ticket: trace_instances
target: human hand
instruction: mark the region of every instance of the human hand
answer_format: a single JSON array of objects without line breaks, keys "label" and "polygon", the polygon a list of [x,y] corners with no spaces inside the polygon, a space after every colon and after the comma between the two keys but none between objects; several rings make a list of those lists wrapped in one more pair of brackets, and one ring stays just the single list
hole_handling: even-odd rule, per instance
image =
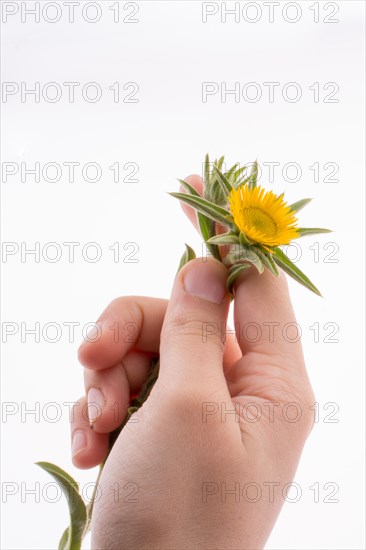
[{"label": "human hand", "polygon": [[[101,480],[101,496],[94,505],[92,533],[94,548],[129,549],[261,548],[265,544],[283,503],[282,488],[293,479],[303,446],[312,424],[309,406],[315,401],[306,372],[300,343],[283,337],[283,327],[294,327],[295,320],[284,275],[277,279],[267,272],[259,276],[251,268],[237,281],[235,290],[234,315],[237,341],[229,334],[224,347],[229,298],[225,290],[226,268],[217,261],[198,259],[187,264],[176,277],[170,301],[142,298],[121,298],[111,303],[99,320],[103,333],[98,342],[84,344],[80,350],[80,360],[85,366],[85,389],[96,388],[103,391],[102,410],[91,431],[81,412],[83,407],[76,407],[73,426],[74,442],[81,442],[84,433],[86,446],[74,455],[74,464],[80,467],[90,467],[102,461],[108,452],[108,434],[120,424],[128,406],[129,398],[145,380],[152,356],[160,353],[160,371],[158,380],[148,400],[122,431],[105,464]],[[115,338],[112,326],[126,327],[127,322],[138,328],[130,342]],[[296,403],[295,417],[301,410],[301,418],[293,423],[289,403]],[[198,188],[202,185],[196,177],[189,181]],[[260,337],[253,336],[252,328],[260,331]],[[97,401],[97,394],[91,391],[91,401]],[[131,499],[131,487],[137,492]]]}]

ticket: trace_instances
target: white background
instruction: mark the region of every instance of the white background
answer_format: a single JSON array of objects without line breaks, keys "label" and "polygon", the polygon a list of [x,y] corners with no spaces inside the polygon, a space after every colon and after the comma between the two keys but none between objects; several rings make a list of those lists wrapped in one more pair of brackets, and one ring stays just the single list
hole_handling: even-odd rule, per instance
[{"label": "white background", "polygon": [[[2,241],[19,247],[19,252],[2,258],[2,319],[3,325],[2,398],[8,411],[13,407],[14,414],[2,417],[2,548],[7,549],[53,549],[69,519],[65,499],[51,504],[54,492],[42,496],[42,488],[52,479],[32,464],[41,459],[57,463],[84,485],[95,480],[96,471],[78,471],[71,464],[67,405],[83,393],[82,369],[75,358],[85,324],[92,322],[115,296],[134,294],[168,297],[184,242],[190,243],[199,255],[202,243],[183,215],[177,202],[165,192],[177,189],[176,178],[199,172],[206,152],[213,157],[225,154],[228,163],[278,162],[274,184],[269,181],[268,167],[263,166],[261,183],[277,192],[284,191],[289,202],[310,196],[315,199],[300,215],[301,225],[331,227],[335,233],[302,240],[298,264],[321,289],[324,299],[291,282],[291,293],[302,333],[307,364],[319,407],[319,420],[306,446],[295,480],[302,490],[298,502],[287,502],[268,542],[267,549],[364,549],[363,516],[364,363],[361,343],[364,338],[363,311],[364,242],[363,103],[364,90],[363,49],[364,2],[298,2],[294,7],[276,6],[272,24],[265,2],[240,3],[240,21],[230,16],[222,23],[220,9],[203,23],[201,2],[138,2],[137,23],[122,22],[134,9],[120,2],[120,22],[113,22],[112,2],[99,2],[101,19],[93,24],[82,18],[83,1],[75,10],[75,22],[70,24],[68,9],[59,1],[61,20],[53,24],[45,21],[56,17],[52,6],[37,24],[29,14],[22,23],[21,2],[15,3],[20,10],[2,24],[2,80],[30,87],[57,82],[63,95],[55,104],[41,97],[38,104],[30,94],[23,103],[20,92],[2,99],[2,160],[32,167],[35,163],[98,162],[103,175],[95,184],[85,180],[79,167],[71,183],[65,165],[60,181],[54,183],[28,175],[22,183],[20,172],[2,182]],[[255,82],[263,94],[257,102],[218,93],[202,101],[202,82],[226,83],[227,89]],[[116,163],[138,163],[137,182],[114,183],[110,166]],[[114,102],[110,86],[119,81],[124,98],[131,89],[122,90],[126,82],[138,83],[137,103]],[[48,323],[59,323],[60,341],[51,344],[52,330],[35,343],[35,336],[23,332],[39,323],[41,329]],[[85,101],[80,91],[88,82],[97,82],[103,93],[96,103]],[[94,264],[80,253],[86,243],[98,242],[103,256]],[[293,81],[303,93],[296,103],[282,98],[283,87]],[[50,242],[58,243],[63,255],[55,264],[48,260],[55,252],[43,247]],[[137,244],[136,263],[122,262],[132,248],[122,250],[129,241]],[[32,255],[21,256],[21,247],[34,248],[36,242],[42,252],[38,263]],[[293,171],[282,170],[289,161],[301,166],[301,178],[296,183]],[[81,243],[71,264],[64,241]],[[80,82],[71,104],[64,82]],[[333,171],[325,163],[335,163],[339,167],[333,182],[323,181]],[[330,81],[340,87],[330,103],[324,101],[334,87],[325,87]],[[120,260],[115,263],[110,246],[120,242]],[[278,82],[272,103],[265,82]],[[40,483],[40,500],[25,492]],[[79,323],[71,339],[65,322]],[[57,402],[60,420],[52,422],[56,409],[46,405]],[[319,182],[314,181],[313,164],[320,165]],[[319,503],[309,487],[319,483]],[[319,82],[319,100],[315,102],[313,84]],[[314,323],[319,323],[319,342],[315,337]],[[17,332],[6,337],[10,322]],[[86,13],[91,20],[97,12],[92,7]],[[39,406],[40,414],[23,414]],[[334,502],[326,502],[335,486]],[[319,7],[319,23],[313,20]],[[13,486],[15,495],[5,494]],[[323,22],[326,17],[339,22]],[[319,245],[319,259],[314,256]]]}]

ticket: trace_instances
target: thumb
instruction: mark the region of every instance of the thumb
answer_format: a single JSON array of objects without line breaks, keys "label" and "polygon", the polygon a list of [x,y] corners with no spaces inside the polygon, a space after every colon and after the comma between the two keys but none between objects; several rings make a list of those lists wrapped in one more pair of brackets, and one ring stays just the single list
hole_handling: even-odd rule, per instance
[{"label": "thumb", "polygon": [[214,259],[200,258],[191,261],[177,274],[165,317],[160,338],[160,362],[159,383],[164,387],[164,391],[177,390],[184,395],[193,394],[198,394],[223,391],[225,396],[229,396],[223,370],[223,355],[226,331],[226,324],[230,300],[226,290],[227,271],[224,265]]}]

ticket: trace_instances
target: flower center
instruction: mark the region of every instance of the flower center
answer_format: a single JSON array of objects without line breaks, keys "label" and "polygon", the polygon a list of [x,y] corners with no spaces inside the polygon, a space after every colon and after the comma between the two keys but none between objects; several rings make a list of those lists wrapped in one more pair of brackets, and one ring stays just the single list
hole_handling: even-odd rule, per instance
[{"label": "flower center", "polygon": [[265,237],[275,237],[277,234],[277,225],[273,219],[265,212],[259,208],[255,207],[250,207],[246,208],[243,208],[241,213],[244,224],[249,228],[254,226],[256,229],[265,235]]}]

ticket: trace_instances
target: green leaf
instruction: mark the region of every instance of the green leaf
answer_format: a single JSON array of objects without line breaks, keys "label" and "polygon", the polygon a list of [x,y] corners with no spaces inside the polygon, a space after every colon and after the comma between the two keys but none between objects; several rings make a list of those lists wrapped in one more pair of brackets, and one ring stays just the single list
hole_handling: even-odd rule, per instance
[{"label": "green leaf", "polygon": [[236,265],[244,263],[249,263],[255,266],[259,273],[262,273],[264,270],[264,266],[261,261],[257,254],[252,250],[248,248],[243,248],[239,245],[236,249],[229,252],[226,256],[224,262],[227,265]]},{"label": "green leaf", "polygon": [[297,266],[291,262],[288,257],[284,254],[282,250],[277,247],[273,249],[274,260],[278,266],[282,268],[285,272],[295,280],[312,291],[317,295],[321,296],[320,292],[315,286],[301,270],[297,268]]},{"label": "green leaf", "polygon": [[210,177],[210,165],[209,156],[207,153],[205,157],[204,174],[204,180],[207,187],[209,185]]},{"label": "green leaf", "polygon": [[240,232],[239,235],[240,244],[244,247],[252,245],[252,241],[249,239],[248,238],[244,233]]},{"label": "green leaf", "polygon": [[225,174],[226,178],[228,179],[231,184],[232,182],[232,177],[233,177],[238,165],[238,163],[235,163]]},{"label": "green leaf", "polygon": [[279,276],[279,272],[275,263],[272,258],[271,254],[268,254],[262,250],[256,247],[254,248],[255,252],[258,256],[266,268],[277,277]]},{"label": "green leaf", "polygon": [[299,232],[299,237],[315,234],[328,233],[332,232],[332,230],[325,229],[319,228],[297,228],[298,234]]},{"label": "green leaf", "polygon": [[243,179],[238,182],[237,181],[236,187],[237,189],[244,185],[249,184],[250,179],[251,178],[247,177]]},{"label": "green leaf", "polygon": [[[217,245],[209,244],[207,242],[207,247],[212,256],[219,261],[222,261],[221,254],[218,246]],[[214,220],[210,220],[209,237],[209,238],[215,235],[216,233],[216,224]]]},{"label": "green leaf", "polygon": [[272,267],[272,272],[275,276],[279,276],[280,274],[278,270],[277,266],[273,258],[273,254],[271,253],[270,252],[267,256],[268,259]]},{"label": "green leaf", "polygon": [[240,251],[240,255],[241,261],[249,262],[250,263],[256,267],[259,273],[263,273],[264,269],[264,267],[259,257],[253,250],[249,249],[243,249]]},{"label": "green leaf", "polygon": [[306,199],[302,199],[288,206],[293,211],[297,212],[299,211],[312,201],[312,199],[310,198],[304,198]]},{"label": "green leaf", "polygon": [[[199,212],[197,212],[197,217],[200,230],[202,237],[206,242],[210,237],[210,233],[211,219]],[[200,195],[193,186],[184,180],[178,179],[180,183],[191,195],[195,196],[200,197]]]},{"label": "green leaf", "polygon": [[229,233],[226,233],[214,236],[209,239],[208,239],[207,243],[212,244],[218,245],[239,244],[239,237],[231,232],[227,232]]},{"label": "green leaf", "polygon": [[200,230],[202,236],[205,241],[207,241],[210,237],[211,231],[210,233],[211,222],[210,218],[197,211],[197,217]]},{"label": "green leaf", "polygon": [[240,273],[250,268],[250,264],[240,264],[234,266],[229,270],[229,274],[226,283],[227,288],[229,292],[232,292],[232,287],[235,281],[235,280]]},{"label": "green leaf", "polygon": [[178,179],[179,182],[188,192],[189,193],[195,196],[200,196],[200,195],[194,187],[184,180],[180,179]]},{"label": "green leaf", "polygon": [[253,164],[249,177],[248,181],[248,185],[251,187],[256,187],[257,183],[258,173],[258,164],[257,159]]},{"label": "green leaf", "polygon": [[224,162],[224,155],[221,157],[216,161],[215,162],[214,166],[215,166],[221,170],[222,167]]},{"label": "green leaf", "polygon": [[36,464],[46,471],[58,482],[68,501],[70,516],[70,525],[63,534],[60,540],[59,546],[59,550],[80,550],[83,537],[87,522],[87,511],[85,503],[79,493],[79,488],[77,482],[68,474],[56,465],[46,462],[37,462]]},{"label": "green leaf", "polygon": [[245,178],[242,178],[242,175],[246,173],[247,169],[247,166],[243,166],[236,170],[236,171],[233,175],[232,181],[234,186],[236,187],[244,183],[244,181],[249,179],[249,177]]},{"label": "green leaf", "polygon": [[67,550],[68,546],[67,547],[69,536],[69,527],[67,527],[64,532],[59,542],[58,550]]},{"label": "green leaf", "polygon": [[228,212],[228,211],[217,205],[201,197],[190,195],[183,193],[171,192],[170,195],[186,203],[215,221],[216,221],[225,225],[230,226],[233,224],[233,220],[232,216]]},{"label": "green leaf", "polygon": [[219,178],[219,174],[223,175],[220,170],[215,163],[212,169],[209,190],[206,197],[207,199],[216,205],[221,206],[225,206],[227,203],[227,197],[229,192],[223,180],[223,177]]},{"label": "green leaf", "polygon": [[226,177],[218,168],[214,166],[214,171],[218,182],[225,197],[227,197],[230,192],[231,192],[232,188],[231,184],[230,183]]},{"label": "green leaf", "polygon": [[184,252],[181,258],[177,272],[179,272],[182,267],[191,260],[196,258],[196,255],[194,251],[190,246],[185,243],[186,250]]},{"label": "green leaf", "polygon": [[211,192],[211,196],[209,200],[213,203],[219,206],[224,207],[227,203],[227,194],[224,193],[219,182],[217,178],[214,178],[212,181]]}]

